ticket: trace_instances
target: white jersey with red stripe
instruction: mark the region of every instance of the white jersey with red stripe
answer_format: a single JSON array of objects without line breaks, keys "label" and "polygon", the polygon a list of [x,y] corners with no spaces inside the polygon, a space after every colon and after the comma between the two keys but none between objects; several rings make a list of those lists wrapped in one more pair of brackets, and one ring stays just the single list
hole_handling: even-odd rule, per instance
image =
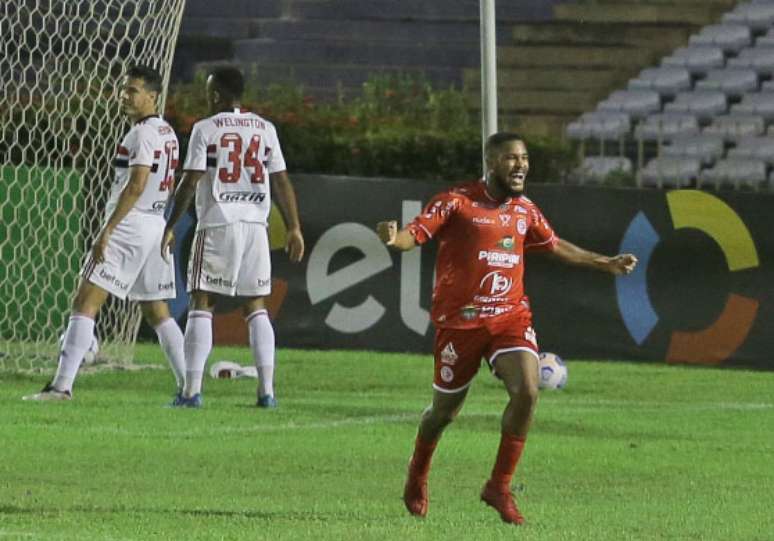
[{"label": "white jersey with red stripe", "polygon": [[268,225],[268,216],[271,208],[269,174],[284,171],[286,166],[275,127],[272,123],[253,113],[239,109],[219,113],[195,123],[191,135],[184,170],[205,172],[197,184],[196,207],[198,220],[197,229],[204,229],[239,222],[255,222]]},{"label": "white jersey with red stripe", "polygon": [[132,210],[163,217],[169,193],[174,187],[174,172],[178,165],[179,155],[178,140],[171,126],[157,115],[140,119],[134,124],[118,146],[114,163],[115,175],[106,209],[106,220],[110,217],[117,205],[119,198],[129,181],[132,166],[146,166],[150,168],[150,173],[143,191]]}]

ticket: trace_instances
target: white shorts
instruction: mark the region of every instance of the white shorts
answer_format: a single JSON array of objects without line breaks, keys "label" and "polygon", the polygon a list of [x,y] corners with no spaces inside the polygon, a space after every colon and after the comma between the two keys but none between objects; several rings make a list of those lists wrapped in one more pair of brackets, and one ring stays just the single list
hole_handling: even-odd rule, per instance
[{"label": "white shorts", "polygon": [[127,298],[138,301],[163,300],[176,297],[174,265],[173,255],[169,256],[169,262],[165,262],[160,253],[161,240],[165,224],[164,217],[134,212],[130,212],[116,227],[108,242],[103,263],[98,264],[93,261],[91,253],[87,254],[81,274],[83,278],[121,299]]},{"label": "white shorts", "polygon": [[269,295],[271,291],[271,272],[270,249],[266,225],[252,222],[236,222],[227,225],[208,228],[197,231],[194,239],[188,266],[188,291],[203,290],[229,296],[260,297]]}]

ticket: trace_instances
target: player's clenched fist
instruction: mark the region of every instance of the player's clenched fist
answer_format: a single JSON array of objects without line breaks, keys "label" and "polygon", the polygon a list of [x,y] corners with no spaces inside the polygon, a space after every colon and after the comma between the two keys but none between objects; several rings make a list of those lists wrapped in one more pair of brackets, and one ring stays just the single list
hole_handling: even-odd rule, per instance
[{"label": "player's clenched fist", "polygon": [[632,254],[627,253],[625,254],[619,254],[611,259],[611,272],[616,275],[623,275],[630,274],[635,268],[639,260]]},{"label": "player's clenched fist", "polygon": [[394,245],[397,234],[398,229],[396,220],[389,221],[379,222],[376,227],[377,234],[384,244],[389,246]]}]

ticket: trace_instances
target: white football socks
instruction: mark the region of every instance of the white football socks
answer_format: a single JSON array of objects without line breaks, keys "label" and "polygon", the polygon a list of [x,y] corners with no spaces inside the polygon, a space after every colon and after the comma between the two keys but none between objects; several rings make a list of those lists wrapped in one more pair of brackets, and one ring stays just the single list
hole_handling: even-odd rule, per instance
[{"label": "white football socks", "polygon": [[81,363],[92,342],[95,324],[94,319],[81,314],[72,314],[66,329],[58,362],[58,367],[52,385],[57,391],[71,391],[73,383]]},{"label": "white football socks", "polygon": [[197,310],[189,312],[184,338],[184,345],[186,372],[184,396],[189,398],[201,392],[202,380],[205,365],[212,347],[212,314],[206,311]]},{"label": "white football socks", "polygon": [[178,391],[182,391],[185,383],[186,371],[186,367],[184,349],[184,337],[176,321],[172,318],[167,318],[154,328],[156,333],[161,347],[174,374]]},{"label": "white football socks", "polygon": [[275,337],[273,327],[266,310],[262,309],[251,313],[246,319],[249,331],[249,342],[258,373],[259,381],[259,387],[258,392],[259,396],[274,395],[273,380],[275,357]]}]

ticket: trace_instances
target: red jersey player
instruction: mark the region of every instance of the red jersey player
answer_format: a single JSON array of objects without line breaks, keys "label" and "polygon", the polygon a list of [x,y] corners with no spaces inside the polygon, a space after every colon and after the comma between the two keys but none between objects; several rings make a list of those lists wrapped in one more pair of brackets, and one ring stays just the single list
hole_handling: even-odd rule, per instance
[{"label": "red jersey player", "polygon": [[538,394],[538,346],[532,325],[529,301],[523,290],[524,253],[534,251],[548,252],[564,263],[591,267],[617,275],[631,272],[638,261],[631,253],[608,257],[585,250],[557,237],[537,206],[523,195],[529,164],[526,144],[517,134],[502,132],[489,137],[485,148],[487,169],[486,180],[461,185],[436,195],[411,223],[399,231],[395,221],[379,222],[377,232],[384,243],[398,250],[409,250],[432,239],[437,239],[436,283],[432,298],[431,316],[436,328],[434,351],[435,365],[432,404],[423,412],[403,494],[404,503],[411,514],[424,517],[428,509],[427,481],[432,455],[443,431],[460,410],[482,358],[486,359],[495,375],[504,382],[509,399],[501,420],[501,440],[491,476],[482,489],[481,499],[498,511],[503,521],[520,525],[523,521],[510,492],[509,485],[524,446]]}]

